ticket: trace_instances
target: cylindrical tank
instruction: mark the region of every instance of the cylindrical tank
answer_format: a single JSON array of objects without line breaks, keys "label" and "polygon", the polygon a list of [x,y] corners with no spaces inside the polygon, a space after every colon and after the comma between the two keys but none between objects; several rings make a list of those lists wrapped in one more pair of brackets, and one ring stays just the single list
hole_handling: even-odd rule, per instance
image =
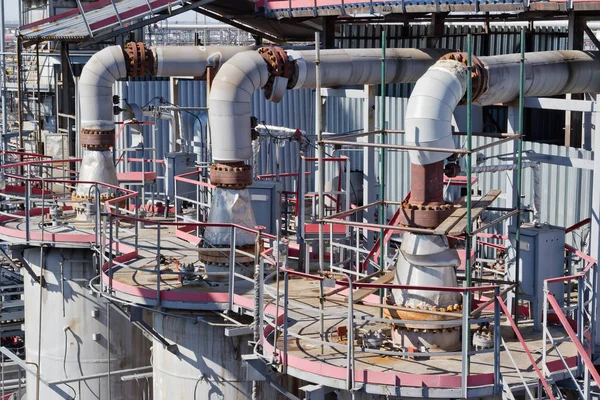
[{"label": "cylindrical tank", "polygon": [[[246,364],[241,358],[243,354],[251,354],[252,350],[247,343],[251,336],[226,337],[224,323],[228,322],[212,313],[188,313],[175,316],[153,313],[153,328],[168,341],[177,344],[178,350],[175,354],[156,341],[152,349],[154,372],[154,400],[214,400],[218,399],[243,400],[252,398],[252,382],[247,379]],[[270,386],[259,383],[258,399],[275,399],[279,396]],[[215,325],[193,321],[197,316],[201,316],[203,320]]]},{"label": "cylindrical tank", "polygon": [[[40,285],[25,272],[24,282],[26,362],[38,364],[38,341],[41,336],[40,374],[45,381],[50,382],[104,373],[114,371],[150,365],[150,342],[125,318],[113,310],[108,315],[106,300],[92,293],[87,284],[95,275],[92,259],[94,253],[89,249],[59,248],[45,248],[43,260],[44,276],[46,286],[42,288],[40,297]],[[110,384],[111,400],[141,399],[148,398],[146,386],[135,381],[122,382],[120,376],[98,378],[57,385],[56,392],[41,383],[39,399],[49,400],[71,398],[82,400],[108,398]],[[36,275],[40,276],[40,247],[34,247],[23,250],[23,257]],[[36,399],[36,379],[28,375],[27,384],[27,399]]]},{"label": "cylindrical tank", "polygon": [[[446,312],[456,312],[462,309],[462,297],[460,293],[416,289],[392,289],[392,296],[395,304],[415,311],[403,310],[397,311],[390,315],[396,319],[411,321],[400,326],[394,326],[392,333],[393,341],[402,346],[419,348],[424,345],[426,348],[435,347],[445,350],[451,350],[458,346],[460,339],[460,330],[461,320],[449,313],[449,317],[419,312],[419,310]],[[419,235],[405,232],[396,266],[395,279],[394,284],[413,286],[446,287],[457,287],[456,268],[461,263],[456,250],[450,248],[446,237],[437,235]],[[456,323],[438,325],[425,323],[419,321],[446,321],[456,319]]]}]

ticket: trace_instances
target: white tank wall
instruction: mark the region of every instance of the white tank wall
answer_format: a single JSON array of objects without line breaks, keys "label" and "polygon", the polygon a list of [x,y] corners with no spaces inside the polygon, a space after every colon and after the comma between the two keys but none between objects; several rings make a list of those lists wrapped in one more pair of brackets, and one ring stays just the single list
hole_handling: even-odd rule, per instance
[{"label": "white tank wall", "polygon": [[[93,295],[88,288],[88,282],[94,275],[91,249],[65,249],[53,248],[46,250],[44,258],[46,286],[42,291],[41,356],[41,375],[47,381],[52,381],[108,372],[108,342],[106,301]],[[110,367],[113,371],[150,365],[150,342],[127,320],[113,310],[110,314]],[[38,344],[40,300],[40,286],[25,272],[25,327],[26,361],[38,363]],[[78,382],[58,386],[66,393],[79,400],[108,399],[108,377]],[[111,400],[148,398],[145,392],[145,382],[121,382],[119,375],[111,378]],[[23,255],[35,273],[40,274],[40,248],[25,249]],[[41,384],[39,399],[51,400],[64,398]],[[35,380],[28,376],[27,383],[27,399],[35,399]],[[61,262],[64,270],[64,317],[60,280]],[[93,335],[98,335],[95,341]]]},{"label": "white tank wall", "polygon": [[[153,363],[154,400],[240,400],[251,399],[252,381],[246,381],[246,367],[240,356],[248,354],[252,351],[247,343],[251,336],[226,337],[224,333],[224,327],[217,327],[202,323],[193,324],[189,319],[153,313],[153,328],[171,343],[178,344],[178,355],[173,354],[155,341],[152,349]],[[278,399],[277,393],[271,388],[259,383],[259,399]],[[223,319],[211,314],[202,314],[203,319],[216,323],[224,323]],[[195,314],[188,314],[192,319]]]}]

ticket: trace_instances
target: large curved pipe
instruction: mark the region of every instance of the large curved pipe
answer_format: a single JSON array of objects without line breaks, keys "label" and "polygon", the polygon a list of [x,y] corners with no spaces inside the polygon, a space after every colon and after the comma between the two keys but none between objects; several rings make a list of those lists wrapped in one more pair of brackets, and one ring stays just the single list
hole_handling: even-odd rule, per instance
[{"label": "large curved pipe", "polygon": [[[254,92],[266,85],[272,72],[263,56],[256,52],[245,52],[232,57],[221,69],[215,78],[210,96],[210,107],[209,112],[211,127],[213,134],[213,158],[220,163],[244,162],[252,157],[251,142],[250,101]],[[332,87],[350,85],[377,84],[381,81],[381,51],[377,49],[351,49],[347,50],[321,50],[322,87]],[[391,49],[386,53],[386,82],[391,83],[399,83],[414,82],[438,59],[447,51],[441,50]],[[315,70],[316,65],[314,51],[287,51],[287,55],[293,64],[294,76],[286,82],[289,89],[316,88]]]},{"label": "large curved pipe", "polygon": [[[449,58],[464,62],[445,60],[437,63],[419,79],[409,100],[405,120],[406,142],[410,144],[421,146],[423,150],[409,152],[412,164],[411,177],[411,200],[402,206],[406,209],[404,220],[407,224],[424,227],[435,227],[451,212],[443,206],[443,160],[451,154],[427,151],[427,147],[454,148],[451,132],[452,126],[452,115],[456,106],[465,93],[465,76],[464,56],[456,55]],[[525,96],[551,96],[569,93],[600,93],[600,53],[577,51],[546,51],[525,54]],[[509,102],[519,97],[519,82],[520,54],[498,56],[482,57],[476,59],[475,79],[480,83],[484,82],[482,89],[473,100],[474,104],[485,105]]]},{"label": "large curved pipe", "polygon": [[[111,46],[103,49],[92,56],[83,69],[78,86],[81,105],[81,122],[80,143],[85,149],[79,173],[79,181],[107,183],[118,187],[116,172],[109,149],[114,145],[115,139],[112,93],[114,83],[120,79],[131,77],[141,77],[147,74],[160,77],[184,76],[189,77],[200,77],[205,76],[209,67],[217,69],[239,51],[247,51],[250,47],[236,47],[214,46],[210,47],[188,46],[147,48],[141,43],[129,43],[123,48],[119,46]],[[85,199],[89,197],[92,184],[79,184],[74,195],[75,199]],[[101,195],[110,197],[115,191],[103,188]]]}]

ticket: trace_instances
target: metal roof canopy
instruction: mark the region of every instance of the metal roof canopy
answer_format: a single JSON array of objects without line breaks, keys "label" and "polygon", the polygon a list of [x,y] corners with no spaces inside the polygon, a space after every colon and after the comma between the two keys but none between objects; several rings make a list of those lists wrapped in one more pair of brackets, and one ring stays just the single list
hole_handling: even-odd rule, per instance
[{"label": "metal roof canopy", "polygon": [[81,43],[80,47],[104,41],[120,35],[210,3],[215,0],[176,1],[172,0],[102,0],[86,6],[82,6],[81,2],[77,0],[78,8],[29,24],[20,27],[20,35],[25,42],[36,42],[52,40]]}]

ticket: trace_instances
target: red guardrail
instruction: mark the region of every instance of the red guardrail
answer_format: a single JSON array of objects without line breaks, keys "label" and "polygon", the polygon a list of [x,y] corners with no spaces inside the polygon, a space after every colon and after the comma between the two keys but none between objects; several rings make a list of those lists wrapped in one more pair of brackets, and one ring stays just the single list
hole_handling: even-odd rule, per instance
[{"label": "red guardrail", "polygon": [[506,316],[507,320],[522,346],[527,356],[539,379],[546,392],[547,396],[552,400],[556,400],[550,387],[545,379],[534,358],[532,354],[524,340],[519,330],[512,319],[511,314],[507,308],[503,300],[499,295],[496,299],[502,309],[502,310]]}]

